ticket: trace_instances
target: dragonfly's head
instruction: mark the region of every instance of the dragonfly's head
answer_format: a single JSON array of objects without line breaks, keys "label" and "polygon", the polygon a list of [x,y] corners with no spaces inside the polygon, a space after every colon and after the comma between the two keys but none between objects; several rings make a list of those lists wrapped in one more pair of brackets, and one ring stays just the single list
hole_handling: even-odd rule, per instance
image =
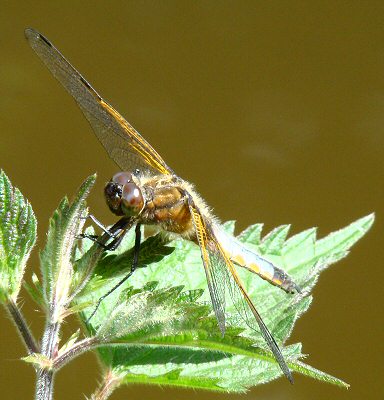
[{"label": "dragonfly's head", "polygon": [[106,201],[111,211],[115,214],[121,216],[138,216],[144,207],[144,199],[141,191],[138,185],[134,181],[131,173],[127,172],[119,172],[113,176],[113,178],[105,185],[104,192]]}]

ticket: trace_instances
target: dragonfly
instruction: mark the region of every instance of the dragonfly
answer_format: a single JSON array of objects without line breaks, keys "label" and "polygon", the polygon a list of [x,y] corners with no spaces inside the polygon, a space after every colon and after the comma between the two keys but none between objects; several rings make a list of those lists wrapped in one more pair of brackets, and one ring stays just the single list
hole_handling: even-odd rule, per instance
[{"label": "dragonfly", "polygon": [[300,292],[300,288],[288,274],[271,262],[245,247],[241,242],[226,232],[192,184],[178,176],[165,162],[155,149],[109,104],[96,91],[53,45],[47,38],[32,28],[26,28],[25,35],[29,44],[53,75],[64,87],[74,99],[90,124],[94,132],[110,157],[120,169],[105,186],[104,193],[108,207],[116,215],[120,217],[111,232],[116,246],[127,230],[136,225],[136,235],[135,250],[140,244],[140,225],[152,225],[162,231],[196,243],[199,247],[213,309],[221,332],[224,336],[226,327],[226,288],[239,315],[249,328],[260,333],[270,349],[282,371],[292,384],[292,374],[276,341],[266,325],[244,286],[235,265],[242,267],[255,274],[286,292],[292,294]]}]

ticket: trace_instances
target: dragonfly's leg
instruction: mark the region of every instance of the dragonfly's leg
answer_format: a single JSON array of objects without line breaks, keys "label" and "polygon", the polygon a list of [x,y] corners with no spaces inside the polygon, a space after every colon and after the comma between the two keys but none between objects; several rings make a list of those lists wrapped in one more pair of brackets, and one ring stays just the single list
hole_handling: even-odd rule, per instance
[{"label": "dragonfly's leg", "polygon": [[[107,234],[111,237],[115,237],[115,233],[114,233],[103,225],[94,215],[90,214],[86,215],[88,216],[82,217],[80,218],[85,219],[89,219],[97,226],[106,234]],[[83,233],[82,233],[78,235],[79,240],[80,239],[84,239],[85,238],[90,240],[94,242],[97,242],[99,237],[98,235],[94,235]]]},{"label": "dragonfly's leg", "polygon": [[[121,242],[124,237],[126,232],[131,228],[134,222],[133,218],[127,219],[125,216],[118,221],[101,237],[101,241],[105,246],[106,250],[115,250]],[[110,239],[108,238],[113,238],[112,242],[108,244],[105,243]]]},{"label": "dragonfly's leg", "polygon": [[96,304],[95,308],[87,320],[87,322],[89,322],[96,312],[100,305],[103,300],[112,293],[124,283],[134,272],[137,267],[141,241],[141,226],[139,223],[136,225],[135,232],[135,241],[133,259],[130,272],[105,294],[101,297],[100,298]]},{"label": "dragonfly's leg", "polygon": [[93,214],[88,214],[85,216],[81,216],[80,219],[86,220],[90,219],[92,222],[102,230],[105,232],[108,230]]},{"label": "dragonfly's leg", "polygon": [[[102,247],[107,250],[114,250],[120,243],[125,233],[133,224],[133,220],[125,217],[122,218],[114,224],[111,228],[107,228],[98,220],[91,214],[85,218],[89,218],[99,227],[103,230],[104,234],[100,236],[96,235],[92,235],[84,233],[77,236],[80,238],[86,238],[98,244]],[[108,239],[114,239],[111,243],[107,245]]]},{"label": "dragonfly's leg", "polygon": [[98,235],[94,235],[83,233],[82,233],[77,236],[80,239],[88,239],[94,242],[96,242],[99,237]]},{"label": "dragonfly's leg", "polygon": [[106,250],[112,251],[116,249],[121,243],[125,235],[126,231],[121,231],[119,235],[114,237],[114,239],[109,244],[105,246]]},{"label": "dragonfly's leg", "polygon": [[105,233],[110,234],[111,237],[113,237],[113,232],[112,234],[111,229],[109,229],[97,219],[94,215],[90,214],[89,213],[88,218],[97,226]]}]

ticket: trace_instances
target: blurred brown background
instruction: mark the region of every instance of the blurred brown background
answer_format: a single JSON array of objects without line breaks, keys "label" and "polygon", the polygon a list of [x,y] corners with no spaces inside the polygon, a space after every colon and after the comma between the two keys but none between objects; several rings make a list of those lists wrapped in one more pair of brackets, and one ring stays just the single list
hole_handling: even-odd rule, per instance
[{"label": "blurred brown background", "polygon": [[[384,2],[304,1],[205,1],[77,2],[43,2],[2,2],[0,17],[1,47],[0,70],[0,166],[31,201],[39,222],[39,248],[43,245],[49,216],[64,194],[72,194],[87,175],[98,171],[98,183],[90,198],[91,211],[107,224],[115,221],[104,205],[102,186],[116,169],[104,152],[72,99],[52,77],[24,40],[23,29],[32,26],[44,33],[72,62],[107,100],[111,102],[154,146],[180,175],[192,181],[222,220],[238,219],[238,231],[255,222],[264,222],[267,230],[284,223],[293,223],[292,233],[318,225],[320,237],[374,211],[378,214],[373,230],[352,249],[351,255],[323,274],[314,292],[315,300],[309,312],[298,322],[290,342],[302,341],[308,363],[345,380],[352,385],[348,391],[296,375],[293,387],[284,378],[242,395],[225,395],[206,392],[137,386],[127,387],[115,393],[113,399],[131,398],[186,399],[378,399],[383,397],[382,274],[384,118]],[[33,369],[18,360],[25,353],[9,320],[2,314],[0,318],[0,383],[2,399],[32,398],[34,383]],[[98,370],[94,357],[81,356],[57,375],[55,399],[82,398],[92,392],[98,378]],[[23,307],[37,336],[43,325],[42,316],[28,303]],[[35,251],[29,270],[38,268],[38,259]]]}]

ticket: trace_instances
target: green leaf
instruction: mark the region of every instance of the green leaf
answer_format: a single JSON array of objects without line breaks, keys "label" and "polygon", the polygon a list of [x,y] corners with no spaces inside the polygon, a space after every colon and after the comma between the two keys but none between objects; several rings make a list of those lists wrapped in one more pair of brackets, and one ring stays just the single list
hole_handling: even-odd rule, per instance
[{"label": "green leaf", "polygon": [[179,333],[184,329],[189,329],[191,316],[200,316],[207,313],[206,307],[191,303],[182,301],[180,297],[182,287],[174,287],[167,289],[155,290],[156,284],[152,282],[141,290],[136,290],[132,288],[127,288],[119,298],[116,306],[107,317],[102,322],[97,330],[96,335],[103,343],[122,341],[124,343],[135,343],[138,339],[139,343],[144,343],[144,340],[151,342],[160,335],[162,337],[175,335]]},{"label": "green leaf", "polygon": [[[126,250],[128,251],[110,253],[103,258],[98,264],[95,270],[95,274],[100,276],[104,279],[111,278],[116,278],[119,272],[129,270],[132,264],[133,253],[133,248]],[[145,268],[147,265],[156,262],[160,262],[165,257],[173,252],[173,248],[165,244],[161,234],[157,234],[156,236],[150,237],[143,242],[140,247],[140,261],[139,268]],[[118,249],[121,251],[122,248]]]},{"label": "green leaf", "polygon": [[23,285],[24,287],[27,291],[30,296],[41,309],[45,311],[47,310],[45,302],[45,300],[43,297],[43,291],[41,283],[39,279],[35,273],[33,273],[32,276],[32,283],[27,283],[29,282],[24,281]]},{"label": "green leaf", "polygon": [[68,199],[64,198],[50,220],[50,222],[46,245],[40,255],[43,289],[43,296],[50,309],[60,313],[53,318],[60,318],[59,314],[63,311],[63,307],[67,305],[73,279],[73,264],[77,241],[85,222],[84,218],[87,213],[85,200],[96,179],[95,175],[87,178],[80,188],[78,193],[72,203],[69,203]]},{"label": "green leaf", "polygon": [[76,314],[88,308],[94,304],[94,303],[90,301],[88,302],[82,302],[84,303],[79,302],[72,306],[67,308],[66,309],[62,314],[63,319],[69,316],[69,315]]},{"label": "green leaf", "polygon": [[[282,373],[260,334],[249,329],[238,315],[235,307],[229,303],[227,307],[227,333],[222,337],[212,310],[203,267],[198,246],[185,240],[175,240],[165,245],[158,236],[144,242],[145,253],[139,255],[139,267],[125,284],[105,299],[88,326],[103,345],[98,351],[101,363],[119,377],[121,383],[145,383],[209,389],[217,391],[242,392],[248,388],[280,377]],[[319,273],[329,265],[347,254],[351,246],[368,231],[375,217],[371,214],[318,241],[315,229],[310,229],[286,240],[289,226],[278,227],[261,239],[261,224],[248,228],[237,237],[249,249],[262,249],[265,257],[286,270],[302,288],[302,293],[294,295],[287,294],[246,270],[237,268],[249,294],[257,306],[258,310],[278,343],[291,370],[317,379],[344,387],[349,387],[346,383],[302,362],[301,344],[284,345],[291,333],[297,318],[307,311],[312,300],[311,291],[318,278]],[[128,232],[120,251],[103,258],[97,268],[98,273],[92,293],[94,301],[104,294],[130,270],[134,232]],[[235,226],[231,223],[225,226],[230,232]],[[85,320],[92,309],[83,314]]]},{"label": "green leaf", "polygon": [[[76,299],[76,302],[90,301],[90,297],[96,302],[100,296],[96,291],[102,288],[107,291],[108,284],[111,287],[115,285],[119,279],[123,278],[130,270],[133,258],[133,237],[131,231],[123,240],[122,245],[115,251],[104,254],[99,258],[91,280]],[[149,264],[160,261],[175,249],[165,244],[164,240],[160,234],[150,237],[141,244],[140,249],[140,262],[137,268],[144,268]],[[98,249],[98,245],[89,248],[87,243],[90,239],[85,239],[83,248],[87,249],[82,256],[76,261],[75,268],[78,281],[86,274],[90,263],[94,254]]]},{"label": "green leaf", "polygon": [[62,355],[64,353],[72,348],[74,344],[78,341],[80,334],[80,329],[78,329],[78,330],[74,332],[60,348],[57,355],[58,357]]},{"label": "green leaf", "polygon": [[9,179],[1,169],[0,174],[0,302],[6,302],[10,297],[16,302],[22,281],[26,263],[36,240],[36,236],[37,222],[31,206],[18,189],[13,187]]},{"label": "green leaf", "polygon": [[44,369],[50,369],[52,365],[52,360],[42,354],[33,353],[29,355],[21,358],[24,362],[30,363],[35,365],[36,367]]},{"label": "green leaf", "polygon": [[268,254],[272,255],[274,254],[279,255],[288,234],[291,225],[282,225],[272,230],[269,234],[264,237],[259,246],[259,252],[262,254]]}]

